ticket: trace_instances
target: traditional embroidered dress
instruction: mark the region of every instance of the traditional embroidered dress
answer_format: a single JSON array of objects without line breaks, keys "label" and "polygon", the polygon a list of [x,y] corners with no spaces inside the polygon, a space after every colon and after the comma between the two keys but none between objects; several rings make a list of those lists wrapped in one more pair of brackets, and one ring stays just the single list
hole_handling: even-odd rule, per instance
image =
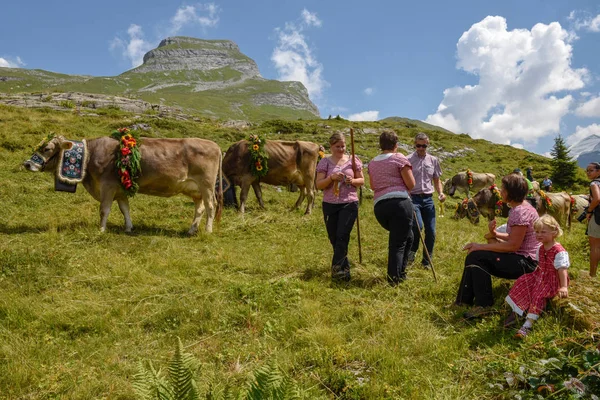
[{"label": "traditional embroidered dress", "polygon": [[553,298],[557,293],[560,286],[557,270],[561,268],[568,268],[570,264],[568,254],[563,247],[559,243],[555,243],[550,249],[545,250],[543,245],[540,245],[537,250],[536,257],[538,261],[538,266],[535,271],[521,276],[514,284],[506,298],[507,302],[516,313],[522,316],[528,310],[527,318],[537,320],[541,312],[545,307],[547,299]]}]

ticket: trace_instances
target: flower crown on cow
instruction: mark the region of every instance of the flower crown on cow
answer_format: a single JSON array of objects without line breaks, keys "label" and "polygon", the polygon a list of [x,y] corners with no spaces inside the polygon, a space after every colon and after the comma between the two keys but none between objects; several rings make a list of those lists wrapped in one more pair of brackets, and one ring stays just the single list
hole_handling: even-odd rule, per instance
[{"label": "flower crown on cow", "polygon": [[119,149],[116,162],[118,172],[122,186],[127,196],[134,196],[137,192],[139,188],[136,179],[141,175],[141,154],[139,148],[140,142],[140,138],[138,133],[127,128],[119,128],[111,134],[111,137],[119,141]]},{"label": "flower crown on cow", "polygon": [[254,134],[249,137],[250,168],[252,175],[258,177],[263,177],[267,174],[268,170],[268,155],[264,148],[266,141],[264,138],[260,138],[258,135]]},{"label": "flower crown on cow", "polygon": [[33,150],[33,152],[38,152],[42,151],[45,146],[53,139],[57,136],[55,133],[49,133]]},{"label": "flower crown on cow", "polygon": [[498,187],[494,184],[489,188],[492,193],[494,197],[495,209],[495,214],[499,216],[502,214],[503,204],[502,198]]}]

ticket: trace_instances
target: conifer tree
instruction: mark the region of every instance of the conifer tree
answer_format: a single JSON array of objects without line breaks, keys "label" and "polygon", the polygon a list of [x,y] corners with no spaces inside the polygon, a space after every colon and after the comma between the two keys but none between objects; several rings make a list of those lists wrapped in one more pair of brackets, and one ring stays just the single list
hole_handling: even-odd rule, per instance
[{"label": "conifer tree", "polygon": [[554,139],[554,145],[551,151],[551,154],[553,158],[551,162],[552,168],[552,174],[551,179],[553,182],[553,186],[563,189],[569,189],[576,181],[577,161],[572,160],[569,151],[564,139],[560,134]]}]

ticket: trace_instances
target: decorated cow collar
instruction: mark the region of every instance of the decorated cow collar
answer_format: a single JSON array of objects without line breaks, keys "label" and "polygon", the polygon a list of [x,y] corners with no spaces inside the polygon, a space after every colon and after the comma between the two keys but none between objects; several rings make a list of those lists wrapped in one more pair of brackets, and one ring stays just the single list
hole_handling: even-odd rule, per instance
[{"label": "decorated cow collar", "polygon": [[467,169],[466,172],[467,178],[467,182],[469,189],[471,189],[473,184],[473,173],[469,170],[471,169]]},{"label": "decorated cow collar", "polygon": [[79,183],[85,178],[89,156],[85,139],[81,140],[82,141],[64,140],[71,143],[73,145],[68,149],[62,148],[59,155],[59,162],[57,165],[57,169],[56,176],[58,180],[64,183],[72,185]]},{"label": "decorated cow collar", "polygon": [[538,192],[542,200],[545,204],[547,208],[551,208],[552,206],[552,202],[548,195],[542,190],[538,190]]}]

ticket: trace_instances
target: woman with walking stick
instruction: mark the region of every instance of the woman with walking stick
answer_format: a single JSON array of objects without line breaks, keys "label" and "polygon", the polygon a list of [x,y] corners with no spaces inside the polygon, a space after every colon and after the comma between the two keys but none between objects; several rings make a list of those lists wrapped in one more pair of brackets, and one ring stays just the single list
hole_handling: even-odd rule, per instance
[{"label": "woman with walking stick", "polygon": [[357,187],[364,185],[364,179],[362,171],[362,164],[358,157],[354,157],[355,170],[354,171],[352,159],[346,152],[346,145],[344,136],[340,133],[335,133],[329,138],[331,156],[322,159],[317,166],[316,188],[324,191],[322,210],[329,240],[333,248],[333,255],[331,267],[333,281],[350,281],[350,265],[347,257],[350,234],[358,215],[358,202]]},{"label": "woman with walking stick", "polygon": [[394,131],[384,131],[379,138],[381,153],[369,162],[368,169],[370,185],[374,192],[374,210],[376,218],[382,227],[389,232],[387,278],[390,285],[395,286],[406,278],[406,266],[408,259],[408,253],[411,247],[413,239],[412,227],[413,221],[413,209],[409,194],[415,183],[411,164],[405,156],[397,152],[398,137]]}]

